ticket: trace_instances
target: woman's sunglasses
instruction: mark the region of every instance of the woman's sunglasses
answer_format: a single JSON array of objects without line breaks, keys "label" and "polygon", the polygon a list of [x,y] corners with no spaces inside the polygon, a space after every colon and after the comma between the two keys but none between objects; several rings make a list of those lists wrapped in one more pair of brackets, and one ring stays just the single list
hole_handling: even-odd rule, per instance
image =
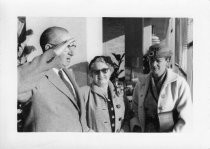
[{"label": "woman's sunglasses", "polygon": [[104,68],[102,69],[96,70],[92,70],[92,71],[95,75],[99,75],[101,71],[104,75],[105,74],[108,72],[109,68]]}]

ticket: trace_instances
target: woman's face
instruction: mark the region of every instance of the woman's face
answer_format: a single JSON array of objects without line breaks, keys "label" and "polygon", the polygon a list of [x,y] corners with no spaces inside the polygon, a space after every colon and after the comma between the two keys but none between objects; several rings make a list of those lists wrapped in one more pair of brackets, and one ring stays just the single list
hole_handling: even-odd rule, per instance
[{"label": "woman's face", "polygon": [[111,74],[111,72],[108,66],[106,66],[108,65],[102,62],[95,62],[92,69],[92,75],[93,81],[97,86],[101,87],[105,85],[109,85],[108,84]]}]

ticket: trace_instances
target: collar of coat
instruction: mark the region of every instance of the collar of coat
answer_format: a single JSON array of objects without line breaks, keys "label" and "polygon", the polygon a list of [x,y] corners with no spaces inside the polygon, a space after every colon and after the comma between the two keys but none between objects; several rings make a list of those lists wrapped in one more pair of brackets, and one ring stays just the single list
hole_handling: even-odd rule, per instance
[{"label": "collar of coat", "polygon": [[[93,83],[91,85],[91,91],[92,91],[101,96],[105,98],[107,98],[104,94],[100,87],[99,87]],[[111,81],[109,81],[108,86],[109,89],[111,94],[111,97],[115,97],[116,96],[115,92],[115,88],[113,84],[112,85]]]}]

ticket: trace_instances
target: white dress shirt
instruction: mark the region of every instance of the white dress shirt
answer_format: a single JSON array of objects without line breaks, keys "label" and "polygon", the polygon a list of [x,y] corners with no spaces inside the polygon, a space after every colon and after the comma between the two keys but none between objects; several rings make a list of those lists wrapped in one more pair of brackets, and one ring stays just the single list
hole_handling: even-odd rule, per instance
[{"label": "white dress shirt", "polygon": [[[60,69],[62,72],[65,80],[69,83],[72,88],[75,98],[76,97],[76,93],[74,88],[71,82],[65,72],[61,69]],[[59,69],[53,68],[53,71],[60,77],[58,73],[59,71]]]}]

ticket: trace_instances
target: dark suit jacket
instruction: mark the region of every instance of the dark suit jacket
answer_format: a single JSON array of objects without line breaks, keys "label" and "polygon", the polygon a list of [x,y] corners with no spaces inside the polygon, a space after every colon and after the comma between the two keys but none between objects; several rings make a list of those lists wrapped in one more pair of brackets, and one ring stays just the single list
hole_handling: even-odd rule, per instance
[{"label": "dark suit jacket", "polygon": [[[30,96],[24,96],[22,97],[30,98],[31,102],[31,109],[24,126],[24,131],[49,131],[53,132],[57,131],[61,132],[65,131],[76,132],[88,131],[87,122],[86,124],[85,114],[84,101],[81,100],[81,96],[79,92],[78,87],[73,77],[71,72],[65,69],[64,70],[72,83],[77,95],[78,99],[78,103],[74,100],[73,96],[60,78],[51,68],[50,70],[43,73],[41,78],[36,83],[33,89],[27,92],[30,92]],[[18,95],[21,97],[21,94]]]}]

